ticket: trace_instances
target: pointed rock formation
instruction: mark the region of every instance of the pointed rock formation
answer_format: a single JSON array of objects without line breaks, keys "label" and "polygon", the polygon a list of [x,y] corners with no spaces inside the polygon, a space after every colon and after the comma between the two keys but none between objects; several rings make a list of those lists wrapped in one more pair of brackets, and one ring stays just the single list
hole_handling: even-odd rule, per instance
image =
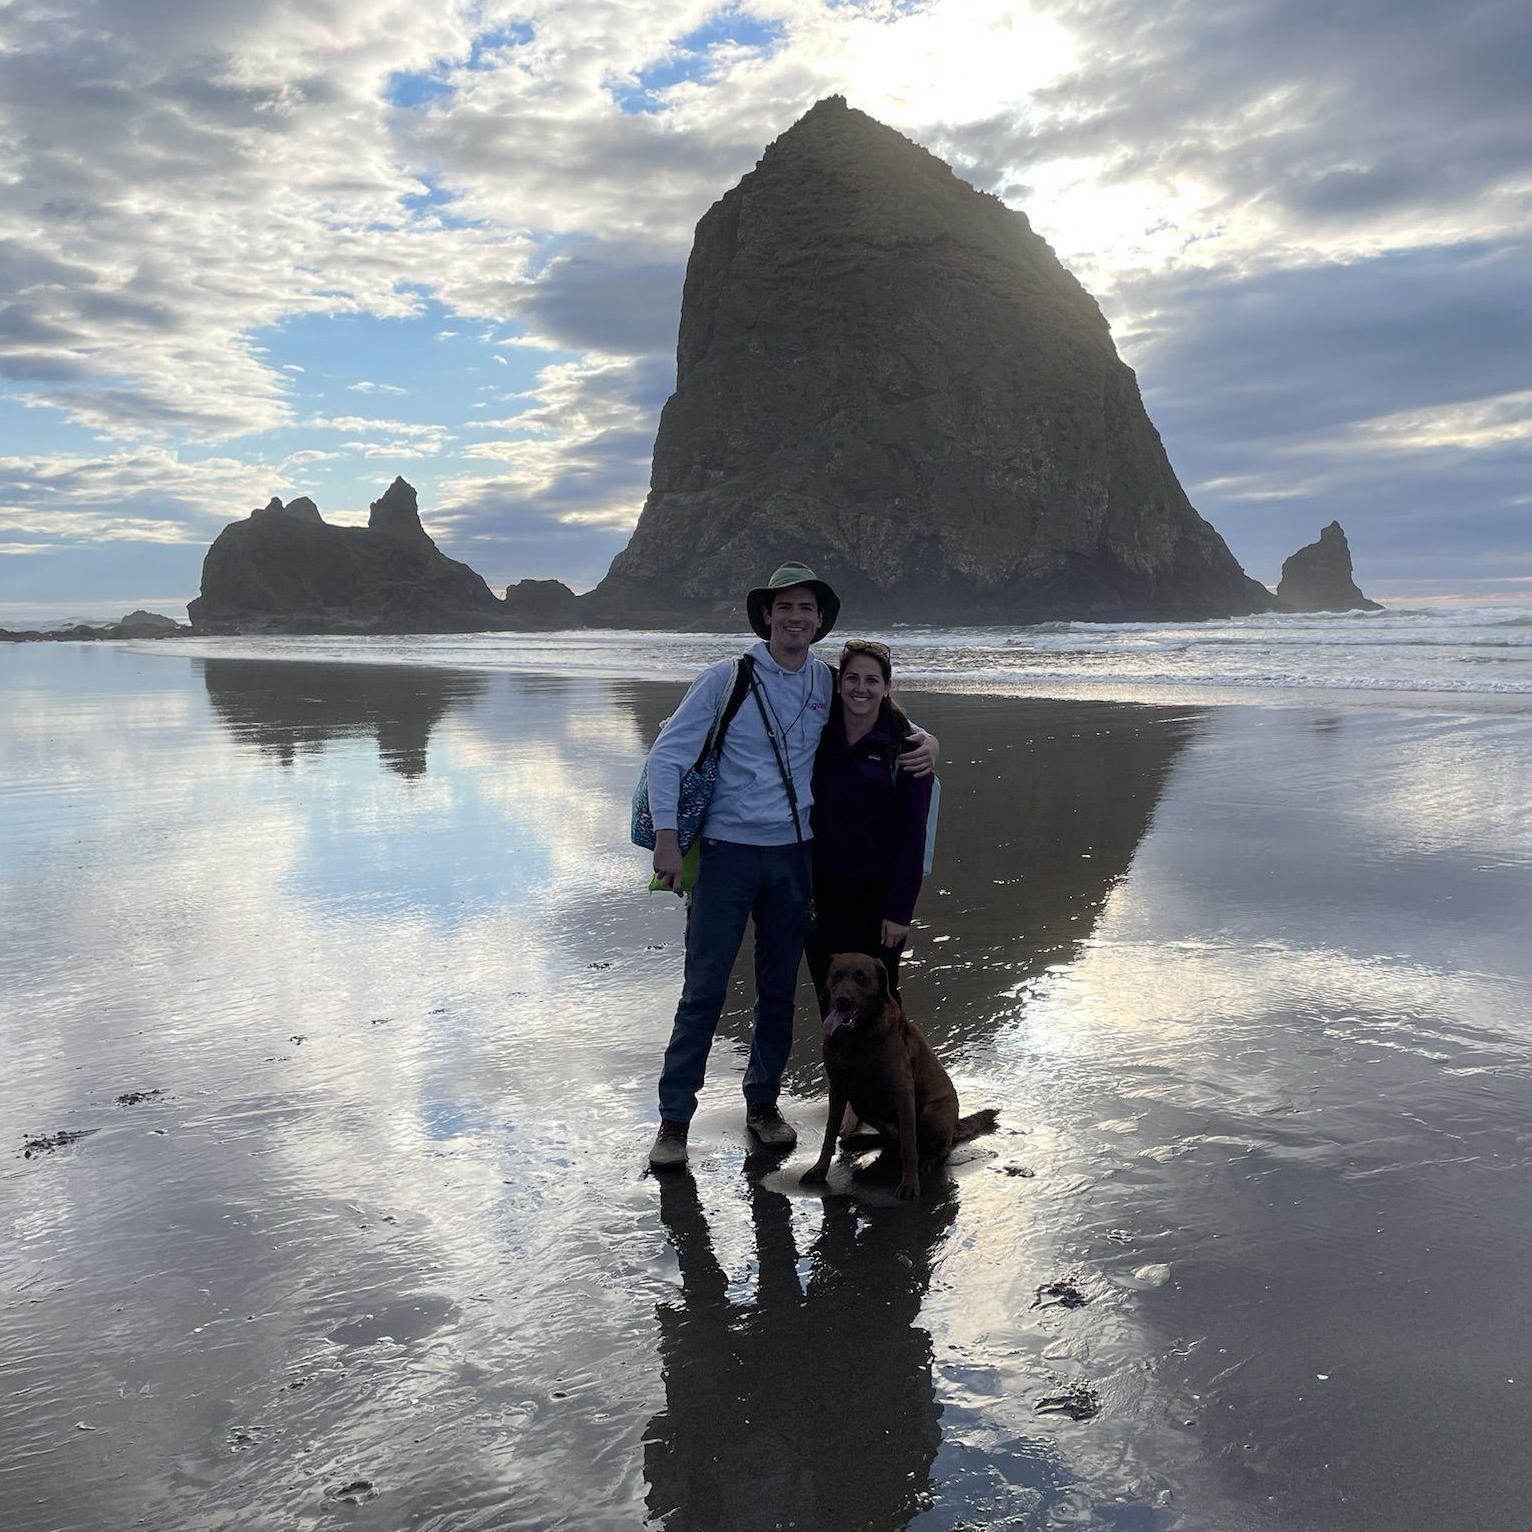
[{"label": "pointed rock formation", "polygon": [[1383,610],[1381,604],[1366,598],[1354,582],[1349,544],[1338,521],[1333,521],[1320,532],[1319,540],[1300,549],[1284,562],[1276,595],[1279,609],[1292,612],[1355,610]]},{"label": "pointed rock formation", "polygon": [[222,530],[205,556],[200,596],[187,607],[194,628],[202,632],[384,632],[471,631],[505,626],[504,607],[474,570],[441,554],[420,522],[415,489],[398,477],[382,497],[372,504],[367,528],[326,525],[313,501],[301,496],[284,506],[278,498]]},{"label": "pointed rock formation", "polygon": [[389,488],[380,498],[370,504],[368,526],[371,531],[384,535],[407,540],[430,540],[420,520],[416,490],[400,476],[396,476]]},{"label": "pointed rock formation", "polygon": [[1244,574],[1220,537],[1189,505],[1099,308],[1020,213],[960,180],[942,161],[834,96],[814,106],[698,224],[683,291],[676,387],[661,416],[648,500],[629,544],[584,606],[591,621],[695,626],[738,618],[744,589],[786,558],[803,559],[847,596],[854,619],[1022,621],[1056,618],[1196,618],[1269,609],[1272,595]]}]

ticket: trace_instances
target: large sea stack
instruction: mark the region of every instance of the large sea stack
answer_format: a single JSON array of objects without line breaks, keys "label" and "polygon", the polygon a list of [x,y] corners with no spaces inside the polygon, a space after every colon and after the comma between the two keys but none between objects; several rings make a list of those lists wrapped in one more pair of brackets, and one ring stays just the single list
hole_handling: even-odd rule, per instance
[{"label": "large sea stack", "polygon": [[371,507],[367,528],[325,524],[313,501],[303,496],[284,504],[278,498],[222,530],[205,555],[200,596],[187,606],[193,627],[202,632],[370,632],[471,631],[505,626],[505,608],[477,572],[441,553],[421,524],[415,489],[399,477]]},{"label": "large sea stack", "polygon": [[699,222],[683,290],[676,389],[664,409],[655,446],[650,493],[630,543],[583,606],[591,621],[694,626],[738,619],[742,591],[787,558],[802,559],[849,597],[853,619],[1005,621],[1208,617],[1269,609],[1272,595],[1244,574],[1217,532],[1190,506],[1097,305],[1020,213],[968,185],[928,152],[833,96],[808,111]]},{"label": "large sea stack", "polygon": [[1354,582],[1352,559],[1348,541],[1339,521],[1333,521],[1322,529],[1317,541],[1301,548],[1284,562],[1276,595],[1278,607],[1283,611],[1298,612],[1353,610],[1383,610],[1380,604],[1367,598]]}]

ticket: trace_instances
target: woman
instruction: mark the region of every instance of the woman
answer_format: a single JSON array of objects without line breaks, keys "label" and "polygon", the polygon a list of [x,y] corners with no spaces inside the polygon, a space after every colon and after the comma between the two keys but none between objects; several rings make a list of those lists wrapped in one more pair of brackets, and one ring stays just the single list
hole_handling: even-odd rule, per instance
[{"label": "woman", "polygon": [[897,996],[898,965],[921,886],[932,778],[918,779],[893,765],[912,731],[908,720],[891,696],[892,665],[889,648],[871,640],[850,640],[842,648],[837,686],[816,756],[813,777],[813,880],[815,923],[806,943],[810,972],[821,1002],[831,955],[851,950],[881,959],[887,968],[890,987]]}]

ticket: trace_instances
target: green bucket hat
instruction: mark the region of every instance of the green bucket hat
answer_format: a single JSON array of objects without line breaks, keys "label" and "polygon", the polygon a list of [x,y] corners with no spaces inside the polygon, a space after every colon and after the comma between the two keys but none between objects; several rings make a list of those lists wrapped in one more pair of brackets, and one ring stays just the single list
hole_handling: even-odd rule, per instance
[{"label": "green bucket hat", "polygon": [[762,639],[769,639],[770,631],[765,622],[765,617],[775,593],[795,586],[807,586],[815,592],[820,607],[821,621],[813,642],[821,641],[834,627],[840,610],[840,600],[832,588],[801,563],[789,562],[778,567],[765,585],[750,590],[745,601],[750,628]]}]

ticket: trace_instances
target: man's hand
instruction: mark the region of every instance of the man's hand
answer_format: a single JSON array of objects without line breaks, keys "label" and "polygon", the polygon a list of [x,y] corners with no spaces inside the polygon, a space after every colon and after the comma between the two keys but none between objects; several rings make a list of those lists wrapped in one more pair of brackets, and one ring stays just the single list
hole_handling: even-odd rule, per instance
[{"label": "man's hand", "polygon": [[901,924],[885,918],[882,922],[880,939],[883,947],[890,950],[896,949],[901,946],[907,937],[910,929],[909,924]]},{"label": "man's hand", "polygon": [[917,743],[898,757],[898,766],[917,778],[932,775],[939,757],[939,742],[935,736],[928,733],[915,734]]},{"label": "man's hand", "polygon": [[662,886],[681,895],[683,857],[679,849],[677,832],[673,829],[656,830],[656,844],[653,854],[653,868]]}]

